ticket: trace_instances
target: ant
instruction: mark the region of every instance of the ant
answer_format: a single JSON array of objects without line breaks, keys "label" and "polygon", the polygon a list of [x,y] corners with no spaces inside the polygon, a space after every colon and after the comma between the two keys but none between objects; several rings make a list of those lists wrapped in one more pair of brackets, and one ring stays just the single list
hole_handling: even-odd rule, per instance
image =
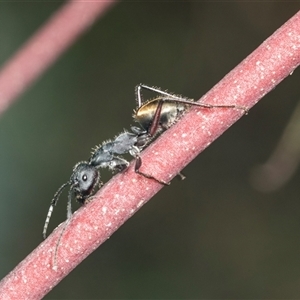
[{"label": "ant", "polygon": [[[59,188],[52,200],[47,215],[43,230],[43,237],[46,238],[46,234],[49,222],[54,208],[61,194],[66,187],[70,186],[68,194],[67,211],[67,221],[61,233],[55,250],[54,261],[56,266],[57,249],[66,226],[72,215],[71,203],[73,197],[81,204],[87,203],[97,187],[101,188],[102,184],[99,169],[108,167],[112,172],[118,171],[122,171],[128,167],[129,162],[118,155],[122,155],[128,153],[136,159],[134,168],[135,172],[147,178],[152,179],[161,184],[166,185],[170,183],[159,180],[151,175],[140,172],[142,161],[139,155],[141,151],[151,143],[157,135],[166,130],[179,120],[185,112],[189,106],[198,106],[204,108],[233,108],[240,109],[247,113],[246,108],[235,105],[213,105],[195,102],[191,99],[168,93],[157,88],[148,86],[140,83],[135,90],[137,107],[134,111],[133,118],[141,127],[131,126],[131,132],[125,131],[118,135],[112,140],[108,140],[94,149],[89,160],[80,162],[75,165],[70,179]],[[143,89],[156,93],[160,96],[153,99],[143,102],[141,90]],[[178,174],[184,180],[184,175]]]}]

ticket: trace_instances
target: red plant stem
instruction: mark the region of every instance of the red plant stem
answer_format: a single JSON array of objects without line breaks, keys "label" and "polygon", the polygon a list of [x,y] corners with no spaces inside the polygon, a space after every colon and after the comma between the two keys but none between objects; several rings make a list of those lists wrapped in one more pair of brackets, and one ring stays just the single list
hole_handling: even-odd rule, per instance
[{"label": "red plant stem", "polygon": [[[40,299],[85,258],[101,244],[157,192],[163,187],[156,182],[145,178],[135,173],[131,165],[125,172],[117,175],[98,192],[93,201],[76,212],[67,227],[58,250],[57,269],[53,268],[53,255],[58,238],[62,228],[61,226],[56,230],[28,256],[6,277],[0,283],[0,299]],[[261,98],[294,70],[300,63],[300,13],[297,13],[249,56],[223,79],[200,100],[206,103],[217,104],[236,104],[250,108]],[[203,109],[194,107],[175,125],[167,131],[154,143],[145,150],[142,156],[143,164],[142,169],[162,180],[168,181],[214,140],[243,115],[242,110],[225,108]]]},{"label": "red plant stem", "polygon": [[67,3],[57,12],[52,16],[48,22],[29,39],[27,43],[7,62],[0,72],[0,114],[27,88],[40,76],[42,72],[50,66],[78,37],[81,34],[90,27],[97,17],[103,14],[116,0],[104,1],[76,1],[74,0]]}]

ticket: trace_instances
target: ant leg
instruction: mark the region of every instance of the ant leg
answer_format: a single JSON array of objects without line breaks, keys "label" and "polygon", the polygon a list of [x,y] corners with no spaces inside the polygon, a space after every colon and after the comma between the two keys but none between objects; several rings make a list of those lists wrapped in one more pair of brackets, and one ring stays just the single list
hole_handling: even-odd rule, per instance
[{"label": "ant leg", "polygon": [[223,104],[225,105],[219,104],[221,105],[215,104],[211,104],[199,102],[196,102],[192,99],[188,99],[175,96],[173,96],[169,98],[162,98],[161,101],[170,101],[178,103],[182,103],[188,105],[211,109],[212,108],[227,108],[238,109],[243,111],[245,115],[247,115],[249,111],[249,109],[243,106],[241,106],[233,104]]},{"label": "ant leg", "polygon": [[144,173],[139,170],[142,164],[142,160],[141,160],[140,156],[137,156],[136,158],[135,167],[135,171],[136,173],[149,179],[151,179],[163,185],[168,185],[166,186],[170,185],[170,182],[168,182],[162,181],[156,178],[151,175],[147,174]]},{"label": "ant leg", "polygon": [[[135,171],[137,173],[149,179],[155,180],[157,182],[161,184],[169,186],[170,184],[170,182],[168,182],[162,181],[158,179],[151,175],[147,174],[144,173],[139,170],[142,164],[142,161],[140,157],[138,156],[136,156]],[[180,172],[175,176],[180,180],[183,180],[187,177]]]},{"label": "ant leg", "polygon": [[58,241],[57,241],[54,253],[53,263],[53,267],[56,268],[57,266],[57,260],[58,248],[60,244],[62,237],[68,225],[72,215],[71,205],[72,197],[72,187],[71,187],[68,195],[67,212],[67,219],[64,224],[64,227],[63,227],[58,239]]},{"label": "ant leg", "polygon": [[143,100],[141,90],[143,89],[166,96],[170,97],[173,99],[181,99],[181,97],[176,96],[169,93],[158,88],[151,87],[140,83],[141,84],[137,85],[135,91],[136,95],[136,99],[137,107],[141,107],[143,103]]},{"label": "ant leg", "polygon": [[163,102],[162,98],[158,103],[157,108],[154,115],[153,120],[150,127],[148,131],[148,134],[152,137],[156,134],[159,124],[161,113]]},{"label": "ant leg", "polygon": [[162,90],[158,88],[151,87],[144,84],[140,84],[137,86],[137,90],[139,98],[140,99],[142,99],[141,94],[141,90],[143,87],[146,91],[147,90],[166,96],[171,97],[172,99],[174,98],[181,99],[181,97],[176,96],[172,94]]},{"label": "ant leg", "polygon": [[63,226],[62,230],[60,234],[57,242],[55,248],[53,260],[53,268],[57,268],[57,260],[58,248],[60,244],[62,237],[70,221],[70,218],[68,218],[65,222]]},{"label": "ant leg", "polygon": [[[138,85],[137,85],[135,90],[137,107],[141,107],[144,101],[143,100],[141,90],[143,89],[166,96],[172,98],[169,100],[173,100],[177,99],[179,100],[184,98],[180,97],[179,97],[167,92],[162,90],[158,88],[151,87],[141,83]],[[168,100],[167,98],[166,100]]]},{"label": "ant leg", "polygon": [[161,101],[171,101],[188,105],[211,109],[214,108],[229,108],[242,110],[247,116],[249,109],[243,106],[241,106],[233,104],[223,104],[225,105],[219,104],[221,105],[215,104],[211,104],[194,101],[193,99],[188,99],[172,96],[174,97],[168,98],[162,98]]},{"label": "ant leg", "polygon": [[129,162],[126,160],[120,157],[114,157],[109,164],[109,169],[113,171],[117,171],[120,172],[124,170],[129,166]]},{"label": "ant leg", "polygon": [[135,91],[136,101],[137,107],[141,107],[143,102],[141,93],[141,89],[143,85],[141,84],[140,84],[136,86]]}]

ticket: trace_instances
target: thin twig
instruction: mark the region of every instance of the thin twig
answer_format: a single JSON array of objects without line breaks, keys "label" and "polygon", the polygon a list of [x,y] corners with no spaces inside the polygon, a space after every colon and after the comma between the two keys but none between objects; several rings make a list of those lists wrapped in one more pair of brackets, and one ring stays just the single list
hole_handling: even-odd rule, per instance
[{"label": "thin twig", "polygon": [[[0,283],[0,299],[40,299],[95,249],[107,239],[129,218],[156,193],[163,187],[156,182],[145,178],[135,173],[131,165],[128,169],[114,177],[95,195],[94,200],[77,211],[70,221],[63,236],[58,252],[57,261],[57,269],[53,270],[52,265],[55,246],[62,227],[56,230],[6,277]],[[204,103],[217,104],[234,104],[250,108],[294,70],[300,64],[300,13],[298,13],[285,24],[223,79],[201,99]],[[219,109],[209,109],[193,108],[179,122],[166,132],[154,143],[149,146],[142,154],[143,166],[147,166],[147,172],[164,181],[168,181],[244,114],[240,110],[223,108]]]}]

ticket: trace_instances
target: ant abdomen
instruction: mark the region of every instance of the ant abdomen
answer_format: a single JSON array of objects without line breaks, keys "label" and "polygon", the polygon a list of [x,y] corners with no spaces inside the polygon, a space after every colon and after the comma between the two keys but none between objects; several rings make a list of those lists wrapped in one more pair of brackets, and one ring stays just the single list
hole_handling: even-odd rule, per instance
[{"label": "ant abdomen", "polygon": [[[159,132],[167,129],[177,122],[187,108],[187,105],[179,102],[174,102],[174,99],[163,97],[159,97],[148,101],[142,104],[136,111],[135,115],[133,116],[136,121],[147,131],[149,131],[155,119],[156,114],[158,109],[160,109],[160,113],[159,113],[156,128],[154,135]],[[161,105],[161,108],[158,107]]]}]

